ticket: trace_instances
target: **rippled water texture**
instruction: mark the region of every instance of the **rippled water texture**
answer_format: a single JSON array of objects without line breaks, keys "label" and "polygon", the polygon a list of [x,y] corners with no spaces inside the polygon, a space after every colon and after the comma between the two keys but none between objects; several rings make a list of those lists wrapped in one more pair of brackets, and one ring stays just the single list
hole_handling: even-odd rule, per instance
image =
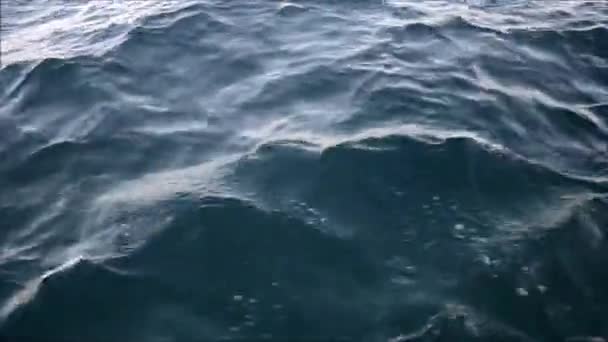
[{"label": "rippled water texture", "polygon": [[0,335],[32,341],[212,341],[224,339],[289,341],[528,341],[605,342],[608,337],[608,3],[604,1],[488,1],[304,0],[291,2],[258,0],[126,1],[2,1],[2,66],[0,70]]}]

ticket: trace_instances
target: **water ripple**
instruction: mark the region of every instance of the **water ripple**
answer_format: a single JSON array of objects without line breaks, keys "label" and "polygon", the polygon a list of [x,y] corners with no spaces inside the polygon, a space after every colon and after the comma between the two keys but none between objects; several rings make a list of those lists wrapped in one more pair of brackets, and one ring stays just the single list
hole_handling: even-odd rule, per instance
[{"label": "water ripple", "polygon": [[235,1],[34,1],[3,4],[0,83],[0,336],[25,338],[105,340],[330,339],[384,341],[604,341],[608,336],[606,285],[608,162],[608,7],[604,1],[468,0]]}]

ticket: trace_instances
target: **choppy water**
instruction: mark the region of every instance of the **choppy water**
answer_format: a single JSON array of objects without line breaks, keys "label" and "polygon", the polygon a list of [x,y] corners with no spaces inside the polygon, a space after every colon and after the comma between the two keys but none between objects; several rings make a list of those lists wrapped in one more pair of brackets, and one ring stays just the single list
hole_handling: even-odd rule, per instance
[{"label": "choppy water", "polygon": [[605,341],[608,337],[608,3],[604,1],[486,1],[306,0],[287,2],[261,0],[135,1],[2,0],[2,67],[0,71],[0,335],[31,341],[212,341],[225,339],[290,341]]}]

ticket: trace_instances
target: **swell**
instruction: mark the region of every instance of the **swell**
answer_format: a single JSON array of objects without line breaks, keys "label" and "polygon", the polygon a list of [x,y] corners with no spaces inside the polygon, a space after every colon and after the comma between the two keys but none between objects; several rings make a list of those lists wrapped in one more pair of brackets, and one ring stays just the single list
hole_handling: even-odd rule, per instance
[{"label": "swell", "polygon": [[[298,221],[279,213],[267,213],[239,200],[227,198],[205,198],[197,205],[185,210],[179,218],[139,249],[122,258],[105,262],[109,266],[97,265],[85,260],[44,280],[32,302],[16,311],[3,329],[10,336],[22,336],[25,327],[36,324],[45,337],[87,336],[94,339],[121,338],[135,334],[144,338],[163,333],[180,336],[179,330],[159,331],[137,328],[163,321],[162,310],[178,307],[189,315],[188,319],[202,327],[195,336],[215,339],[227,336],[260,336],[268,330],[277,336],[316,336],[313,327],[331,336],[347,330],[347,318],[358,319],[349,309],[364,310],[363,304],[349,304],[349,299],[361,291],[350,287],[354,282],[358,287],[375,282],[370,263],[359,249],[344,242],[326,237]],[[48,321],[49,310],[67,295],[70,299],[62,300],[65,317],[64,323]],[[88,322],[103,316],[108,325],[99,325],[91,330],[74,322]],[[293,312],[298,328],[289,330],[282,312]],[[318,324],[321,313],[343,321],[343,326],[337,321]],[[114,313],[117,298],[126,305],[119,316]],[[95,307],[95,317],[81,310],[84,299],[88,307]],[[111,269],[126,269],[134,271],[133,275],[117,273]],[[328,276],[337,280],[328,288],[323,285]],[[244,317],[248,312],[256,323],[250,325]],[[243,332],[230,332],[233,325],[242,326]],[[196,267],[182,266],[198,260]],[[325,299],[307,301],[303,298]],[[94,287],[85,286],[92,282]]]},{"label": "swell", "polygon": [[[605,336],[605,303],[607,299],[602,289],[606,284],[607,279],[599,270],[605,261],[606,242],[604,224],[606,216],[597,212],[605,209],[605,195],[595,197],[588,197],[575,206],[564,219],[556,222],[548,228],[551,232],[535,238],[522,241],[517,258],[504,258],[491,259],[486,270],[475,270],[459,290],[460,298],[470,298],[470,305],[482,309],[489,315],[502,322],[519,328],[532,336],[537,336],[541,340],[564,340],[584,336]],[[525,296],[518,296],[512,288],[520,288]],[[505,303],[497,298],[507,298]]]},{"label": "swell", "polygon": [[[179,337],[183,331],[201,338],[240,337],[258,338],[270,331],[278,338],[310,336],[328,338],[346,337],[355,338],[403,335],[413,341],[423,340],[431,334],[453,339],[457,336],[489,341],[498,338],[515,341],[567,337],[582,333],[599,333],[601,319],[590,325],[577,325],[559,330],[556,326],[573,315],[588,315],[587,306],[574,307],[566,316],[543,314],[551,329],[531,325],[534,312],[572,301],[574,297],[561,297],[561,291],[592,293],[586,300],[604,300],[599,290],[604,281],[587,268],[603,265],[596,257],[605,247],[604,233],[580,221],[606,204],[599,198],[574,206],[568,218],[552,226],[528,226],[526,235],[516,237],[514,226],[501,233],[498,217],[507,222],[541,208],[549,211],[570,210],[565,201],[553,201],[557,194],[578,196],[587,192],[584,185],[464,138],[425,140],[393,135],[346,142],[321,149],[307,142],[268,142],[237,163],[226,181],[243,197],[170,195],[147,211],[148,219],[154,220],[154,207],[172,202],[182,202],[171,210],[174,216],[139,245],[118,256],[94,262],[85,259],[44,277],[33,297],[13,311],[2,330],[10,336],[23,336],[33,323],[40,328],[33,334],[47,337],[142,338],[163,334]],[[585,270],[572,274],[573,266],[558,263],[560,253],[586,250],[564,245],[562,234],[573,234],[576,242],[593,246],[588,255],[569,255],[567,263],[582,262]],[[64,313],[59,323],[48,317],[61,300]],[[509,251],[501,239],[517,242],[519,252]],[[571,278],[567,283],[556,278],[566,266]],[[509,306],[489,299],[499,293],[501,298],[511,298]],[[142,329],[168,321],[169,330]],[[102,315],[105,323],[84,328]],[[520,298],[518,288],[527,288],[528,296]],[[423,328],[424,318],[434,316],[428,323],[432,328]],[[116,314],[117,297],[125,306]],[[95,316],[82,308],[96,307]],[[161,314],[167,310],[176,314],[169,318]],[[535,221],[525,218],[521,222],[530,225]],[[602,306],[593,306],[597,313],[602,313]],[[181,317],[188,317],[185,323],[176,322]],[[549,287],[548,293],[537,286]]]},{"label": "swell", "polygon": [[[12,225],[4,230],[1,295],[5,302],[2,332],[14,337],[91,339],[147,339],[165,335],[179,340],[233,338],[339,338],[406,341],[451,340],[557,341],[586,336],[606,336],[605,260],[606,124],[605,26],[586,22],[549,29],[522,29],[510,24],[493,26],[468,12],[461,15],[439,15],[427,8],[388,9],[365,0],[348,9],[340,2],[307,1],[299,5],[268,6],[242,2],[218,5],[196,5],[145,18],[117,44],[97,55],[11,64],[0,71],[0,129],[10,131],[0,143],[0,215]],[[55,313],[61,306],[64,319]]]}]

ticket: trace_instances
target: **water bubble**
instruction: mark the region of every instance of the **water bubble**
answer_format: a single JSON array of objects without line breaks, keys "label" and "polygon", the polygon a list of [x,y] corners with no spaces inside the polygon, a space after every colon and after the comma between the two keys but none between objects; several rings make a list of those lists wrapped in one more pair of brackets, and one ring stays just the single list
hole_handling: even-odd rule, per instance
[{"label": "water bubble", "polygon": [[391,280],[394,284],[401,286],[408,286],[414,284],[415,282],[412,278],[405,276],[398,276],[391,278]]},{"label": "water bubble", "polygon": [[529,294],[527,290],[523,288],[522,289],[521,287],[516,289],[516,293],[520,296],[528,296]]},{"label": "water bubble", "polygon": [[234,301],[242,301],[243,297],[244,296],[240,295],[236,294],[238,295],[234,295],[233,298]]},{"label": "water bubble", "polygon": [[437,241],[435,240],[431,241],[430,241],[424,244],[423,247],[426,250],[436,245],[437,243]]},{"label": "water bubble", "polygon": [[418,269],[414,266],[409,266],[405,267],[404,271],[411,274],[416,272],[417,270]]},{"label": "water bubble", "polygon": [[461,234],[454,234],[454,236],[456,239],[463,240],[467,237],[466,236]]},{"label": "water bubble", "polygon": [[483,237],[477,236],[475,237],[473,237],[473,241],[480,243],[487,243],[488,241],[488,239]]},{"label": "water bubble", "polygon": [[463,230],[465,228],[464,224],[458,223],[454,225],[454,229],[457,230]]}]

